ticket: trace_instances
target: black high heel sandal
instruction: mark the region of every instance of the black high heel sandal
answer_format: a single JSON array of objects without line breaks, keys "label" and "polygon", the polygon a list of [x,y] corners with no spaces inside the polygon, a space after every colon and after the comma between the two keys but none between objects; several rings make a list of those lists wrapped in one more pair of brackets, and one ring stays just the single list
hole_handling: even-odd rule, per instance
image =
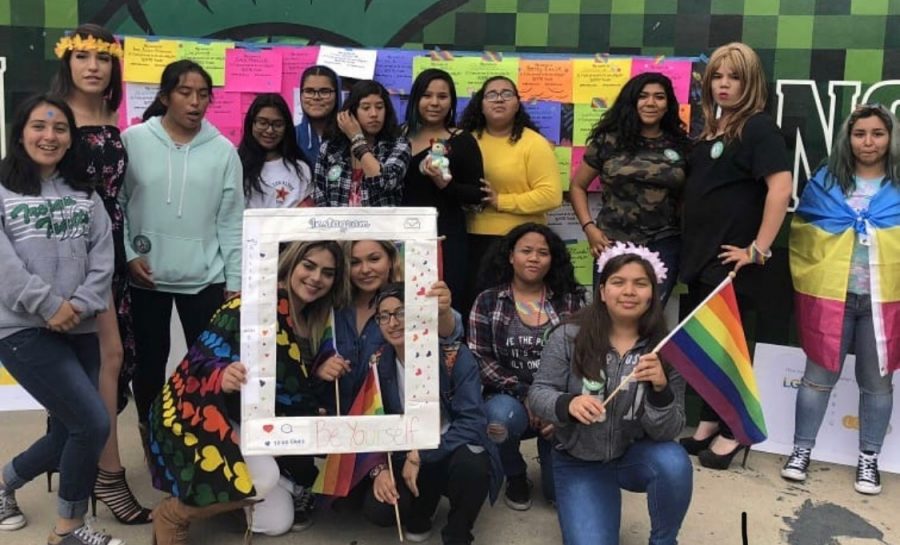
[{"label": "black high heel sandal", "polygon": [[152,511],[140,505],[128,486],[125,476],[125,470],[110,472],[100,469],[91,496],[92,513],[96,518],[97,500],[101,502],[108,508],[119,523],[126,525],[140,525],[152,522]]},{"label": "black high heel sandal", "polygon": [[689,436],[680,439],[679,442],[689,455],[697,455],[701,452],[708,449],[710,444],[718,434],[714,433],[706,438],[699,440]]},{"label": "black high heel sandal", "polygon": [[744,453],[741,465],[742,468],[746,468],[746,464],[750,449],[749,445],[739,445],[729,453],[720,455],[715,453],[708,449],[702,451],[698,454],[698,458],[702,466],[708,468],[718,470],[725,470],[729,468],[733,459],[742,449]]}]

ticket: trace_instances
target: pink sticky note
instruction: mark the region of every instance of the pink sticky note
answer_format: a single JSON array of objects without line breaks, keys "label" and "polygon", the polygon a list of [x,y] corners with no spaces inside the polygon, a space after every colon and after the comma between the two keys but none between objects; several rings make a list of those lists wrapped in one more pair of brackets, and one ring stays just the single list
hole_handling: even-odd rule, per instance
[{"label": "pink sticky note", "polygon": [[281,95],[292,109],[294,99],[293,91],[300,87],[300,77],[305,69],[316,64],[319,52],[319,46],[312,46],[300,48],[279,48],[282,55],[282,68]]},{"label": "pink sticky note", "polygon": [[245,92],[240,94],[240,118],[243,119],[246,115],[250,108],[258,93],[249,93]]},{"label": "pink sticky note", "polygon": [[230,141],[237,147],[240,143],[242,136],[242,127],[218,127],[221,133]]},{"label": "pink sticky note", "polygon": [[647,72],[659,72],[669,77],[672,82],[676,98],[680,104],[685,104],[689,102],[689,96],[691,77],[692,63],[688,60],[668,60],[662,57],[653,58],[639,57],[632,58],[631,73],[631,77]]},{"label": "pink sticky note", "polygon": [[241,93],[226,92],[221,88],[214,89],[214,97],[213,101],[209,106],[206,113],[206,119],[222,131],[223,127],[242,127],[243,123],[243,119],[240,108],[241,98]]},{"label": "pink sticky note", "polygon": [[129,126],[127,115],[127,108],[126,99],[127,95],[125,89],[125,83],[123,80],[122,85],[122,100],[119,106],[118,113],[118,120],[117,125],[120,131],[122,131]]},{"label": "pink sticky note", "polygon": [[[583,161],[583,157],[585,153],[585,147],[581,146],[572,147],[571,171],[574,177],[574,174]],[[587,191],[590,192],[596,192],[600,190],[601,185],[601,181],[599,177],[595,177],[588,186]]]},{"label": "pink sticky note", "polygon": [[281,92],[282,78],[282,51],[277,49],[265,50],[250,50],[234,48],[226,50],[225,82],[229,92]]}]

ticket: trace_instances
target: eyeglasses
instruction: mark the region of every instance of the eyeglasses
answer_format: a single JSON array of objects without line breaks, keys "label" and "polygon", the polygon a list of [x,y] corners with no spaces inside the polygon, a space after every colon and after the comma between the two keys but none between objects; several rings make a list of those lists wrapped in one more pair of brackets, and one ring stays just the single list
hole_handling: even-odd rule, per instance
[{"label": "eyeglasses", "polygon": [[484,99],[491,102],[507,101],[517,97],[516,93],[510,89],[506,89],[502,91],[489,91],[484,94]]},{"label": "eyeglasses", "polygon": [[271,128],[275,132],[283,132],[287,126],[283,120],[270,120],[263,118],[255,118],[253,121],[254,128],[260,131],[264,132]]},{"label": "eyeglasses", "polygon": [[381,312],[375,315],[375,320],[378,325],[386,325],[390,322],[391,318],[395,318],[398,323],[403,323],[405,316],[404,309],[400,308],[394,312]]},{"label": "eyeglasses", "polygon": [[334,88],[304,88],[300,91],[304,97],[311,98],[317,97],[326,98],[330,98],[335,92]]}]

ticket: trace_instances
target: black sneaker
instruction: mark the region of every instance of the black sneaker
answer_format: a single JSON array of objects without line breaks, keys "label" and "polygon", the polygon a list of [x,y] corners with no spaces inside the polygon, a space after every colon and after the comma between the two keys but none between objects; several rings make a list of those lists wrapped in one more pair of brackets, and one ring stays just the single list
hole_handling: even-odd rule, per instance
[{"label": "black sneaker", "polygon": [[315,496],[310,489],[297,485],[294,490],[294,521],[290,531],[298,532],[302,531],[310,527],[313,523],[312,514],[315,504]]},{"label": "black sneaker", "polygon": [[793,481],[802,482],[806,480],[807,476],[807,471],[810,463],[811,449],[798,447],[795,446],[792,452],[781,471],[781,476],[786,479]]},{"label": "black sneaker", "polygon": [[532,482],[528,480],[527,476],[523,474],[518,476],[508,477],[504,500],[508,507],[515,510],[522,511],[529,510],[532,504],[531,495]]},{"label": "black sneaker", "polygon": [[89,522],[86,520],[84,525],[65,535],[61,536],[52,531],[48,541],[48,545],[125,545],[125,541],[117,538],[113,537],[104,530],[96,529],[91,527]]},{"label": "black sneaker", "polygon": [[16,501],[14,492],[4,490],[0,490],[0,531],[12,531],[20,529],[26,525],[26,520],[23,514],[19,508]]},{"label": "black sneaker", "polygon": [[877,462],[877,454],[861,452],[859,455],[856,474],[856,479],[854,487],[856,491],[863,494],[872,495],[880,494],[882,487],[880,483],[880,475]]}]

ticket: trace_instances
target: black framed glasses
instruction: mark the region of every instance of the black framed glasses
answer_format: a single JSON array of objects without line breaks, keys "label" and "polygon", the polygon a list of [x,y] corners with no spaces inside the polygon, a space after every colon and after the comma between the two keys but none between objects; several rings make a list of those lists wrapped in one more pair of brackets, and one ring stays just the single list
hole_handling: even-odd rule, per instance
[{"label": "black framed glasses", "polygon": [[484,94],[484,99],[491,102],[495,102],[511,100],[517,98],[517,94],[512,90],[507,89],[500,91],[489,91]]},{"label": "black framed glasses", "polygon": [[286,127],[286,123],[282,120],[272,120],[256,117],[253,121],[253,127],[258,130],[263,132],[271,128],[275,132],[283,132]]},{"label": "black framed glasses", "polygon": [[321,97],[322,98],[330,98],[336,91],[332,88],[302,88],[301,92],[304,97],[311,98]]},{"label": "black framed glasses", "polygon": [[404,323],[405,313],[402,307],[394,312],[388,312],[386,311],[378,313],[375,316],[376,323],[379,325],[386,325],[390,322],[391,318],[396,319],[398,323]]}]

